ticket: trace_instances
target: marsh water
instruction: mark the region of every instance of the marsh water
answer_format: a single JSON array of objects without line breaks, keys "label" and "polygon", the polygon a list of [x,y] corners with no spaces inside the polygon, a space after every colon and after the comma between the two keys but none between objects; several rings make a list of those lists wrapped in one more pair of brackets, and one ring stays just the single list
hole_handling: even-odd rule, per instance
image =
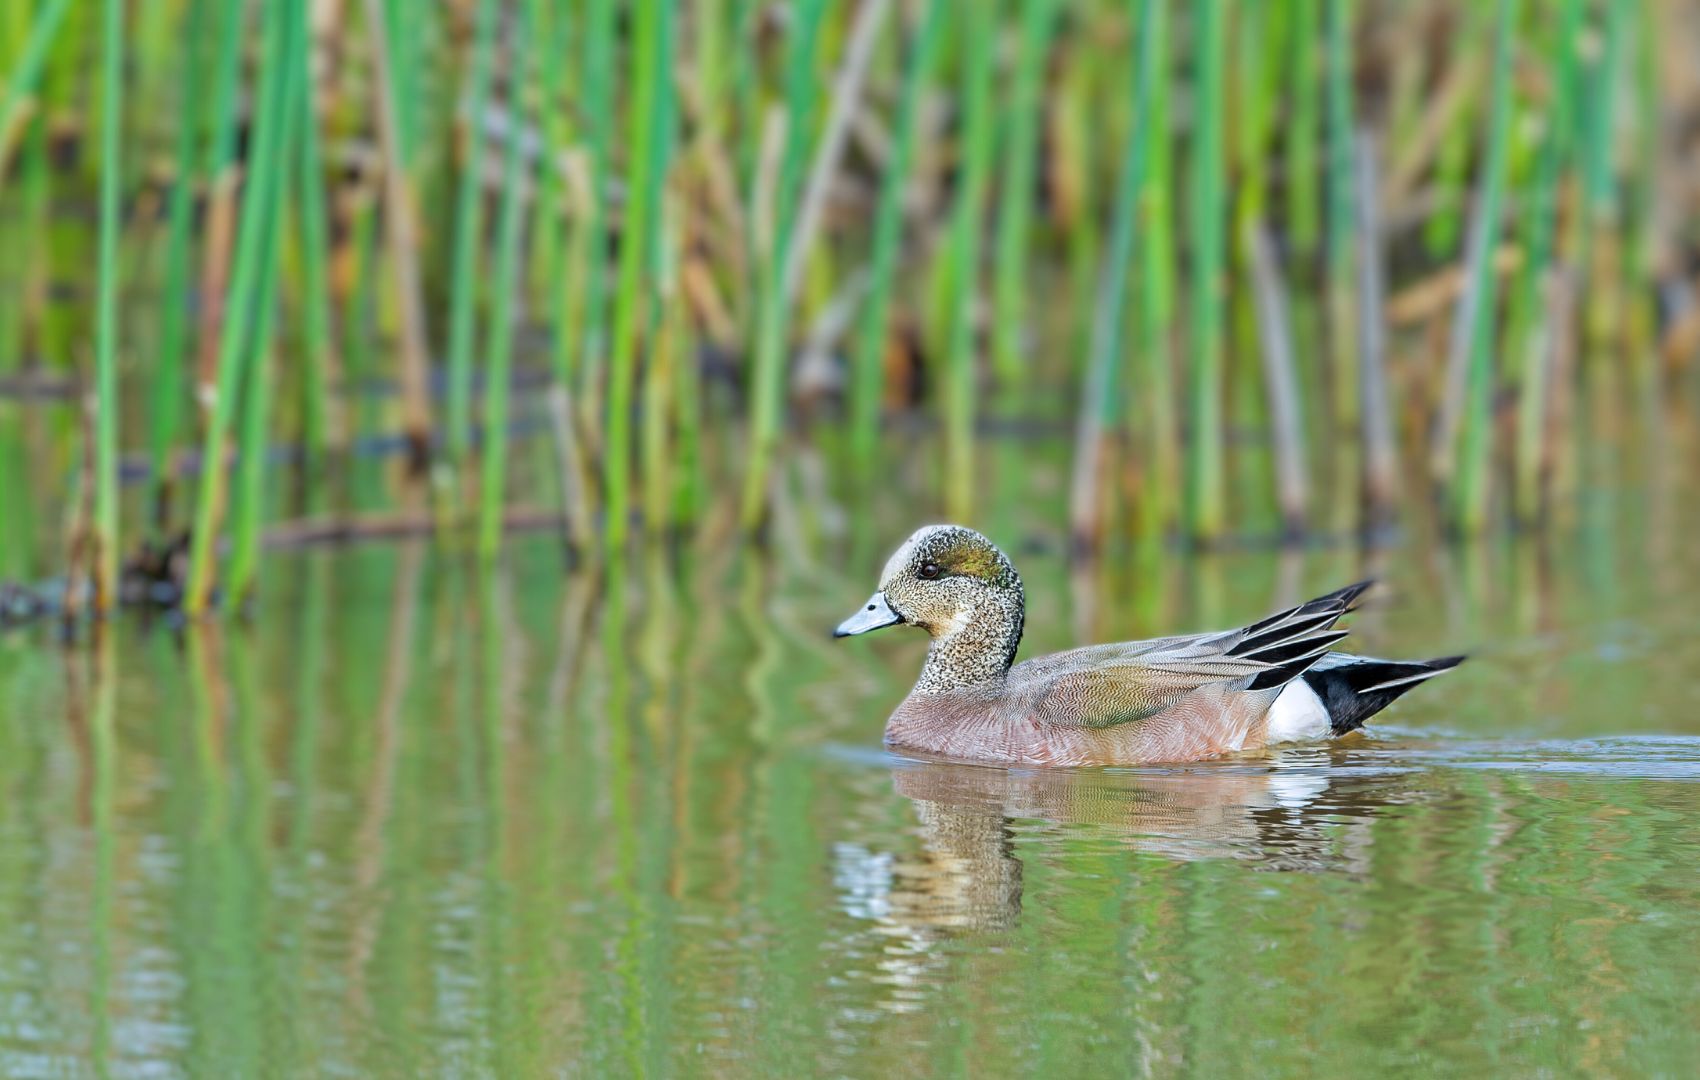
[{"label": "marsh water", "polygon": [[567,573],[549,536],[522,539],[493,576],[426,546],[391,544],[273,554],[256,617],[180,630],[126,616],[97,648],[63,649],[45,628],[0,637],[0,1070],[4,1075],[990,1075],[1057,1070],[1221,1076],[1393,1071],[1523,1075],[1693,1075],[1700,1053],[1700,515],[1681,476],[1665,485],[1600,489],[1546,538],[1450,546],[1411,537],[1369,556],[1350,548],[1124,556],[1072,575],[1041,506],[1013,497],[985,524],[1014,550],[1032,598],[1025,655],[1084,641],[1233,624],[1371,571],[1386,581],[1379,601],[1354,617],[1356,649],[1402,656],[1473,650],[1473,661],[1402,701],[1361,738],[1188,767],[1076,772],[1009,771],[905,761],[880,749],[882,719],[913,678],[923,642],[898,631],[835,644],[827,629],[865,597],[886,551],[909,528],[896,496],[844,538],[804,515],[788,520],[772,550],[651,551],[620,567]]}]

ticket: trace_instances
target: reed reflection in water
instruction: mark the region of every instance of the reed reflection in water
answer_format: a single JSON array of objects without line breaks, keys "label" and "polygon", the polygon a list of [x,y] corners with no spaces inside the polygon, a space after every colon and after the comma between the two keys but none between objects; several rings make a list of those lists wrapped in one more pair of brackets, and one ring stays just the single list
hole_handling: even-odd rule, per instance
[{"label": "reed reflection in water", "polygon": [[[1387,597],[1355,622],[1366,652],[1451,640],[1479,652],[1452,684],[1404,704],[1361,740],[1173,770],[1015,772],[891,758],[877,747],[882,718],[915,673],[920,639],[835,647],[825,632],[871,571],[796,521],[774,560],[658,551],[597,573],[564,573],[548,540],[518,546],[500,571],[484,575],[424,546],[370,547],[276,557],[255,624],[113,625],[98,650],[62,652],[47,633],[5,638],[0,653],[0,1072],[38,1073],[749,1074],[999,1073],[1071,1068],[1278,1074],[1354,1068],[1681,1073],[1700,1053],[1689,1019],[1700,1002],[1688,958],[1700,952],[1700,717],[1695,711],[1697,557],[1679,541],[1688,509],[1648,510],[1630,493],[1547,547],[1402,548],[1386,559]],[[1055,544],[1016,539],[1034,605],[1026,650],[1226,623],[1363,570],[1353,552],[1243,553],[1069,569]]]}]

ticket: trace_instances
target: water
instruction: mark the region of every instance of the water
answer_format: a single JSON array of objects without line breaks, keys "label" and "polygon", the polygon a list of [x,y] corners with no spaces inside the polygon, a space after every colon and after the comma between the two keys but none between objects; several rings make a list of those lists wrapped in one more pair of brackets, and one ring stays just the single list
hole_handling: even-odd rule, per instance
[{"label": "water", "polygon": [[256,623],[218,622],[188,636],[126,620],[103,652],[61,651],[44,631],[0,637],[0,1074],[45,1075],[996,1075],[1044,1071],[1266,1076],[1357,1073],[1692,1075],[1700,1061],[1700,565],[1682,501],[1650,507],[1626,496],[1539,543],[1452,549],[1411,541],[1364,564],[1348,550],[1125,560],[1071,581],[1053,536],[1004,524],[1034,598],[1027,650],[1240,621],[1372,571],[1388,580],[1380,604],[1353,617],[1358,648],[1396,656],[1475,650],[1470,664],[1407,697],[1364,738],[1185,768],[1066,772],[1010,771],[903,761],[878,748],[882,719],[915,674],[922,642],[900,630],[835,644],[826,630],[864,598],[903,521],[847,550],[798,524],[767,557],[719,548],[682,563],[647,555],[607,578],[564,577],[545,539],[527,540],[493,581],[416,546],[275,555]]}]

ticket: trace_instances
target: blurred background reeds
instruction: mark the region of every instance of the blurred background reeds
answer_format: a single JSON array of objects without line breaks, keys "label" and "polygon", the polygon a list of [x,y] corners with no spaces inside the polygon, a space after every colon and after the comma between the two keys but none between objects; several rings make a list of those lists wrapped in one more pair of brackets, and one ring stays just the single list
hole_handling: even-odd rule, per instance
[{"label": "blurred background reeds", "polygon": [[418,532],[492,560],[513,527],[552,528],[575,556],[601,559],[638,536],[694,543],[760,542],[782,511],[839,532],[901,472],[931,493],[898,517],[982,520],[980,493],[1030,465],[1035,440],[1069,445],[1067,538],[1082,555],[1169,544],[1368,542],[1566,527],[1582,487],[1655,462],[1691,469],[1700,340],[1700,5],[1669,1],[827,0],[621,3],[617,0],[101,0],[8,0],[0,24],[0,575],[73,612],[130,599],[200,612],[250,595],[268,544]]}]

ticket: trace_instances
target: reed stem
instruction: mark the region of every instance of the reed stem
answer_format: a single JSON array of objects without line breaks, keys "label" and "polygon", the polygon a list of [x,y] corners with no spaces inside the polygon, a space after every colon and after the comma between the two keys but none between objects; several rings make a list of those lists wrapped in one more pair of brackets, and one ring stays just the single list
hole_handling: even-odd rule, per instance
[{"label": "reed stem", "polygon": [[757,531],[765,522],[768,507],[771,460],[779,440],[785,379],[790,308],[783,285],[788,275],[783,259],[789,251],[802,168],[811,136],[816,86],[814,67],[815,45],[825,5],[823,0],[800,0],[793,11],[786,80],[784,134],[773,205],[771,234],[758,257],[758,318],[751,392],[753,399],[742,499],[741,522],[747,532]]},{"label": "reed stem", "polygon": [[[631,156],[627,182],[628,193],[614,308],[612,352],[609,376],[604,483],[606,501],[605,546],[611,552],[623,550],[628,533],[630,509],[631,417],[640,331],[654,293],[657,257],[653,242],[668,156],[670,104],[673,0],[659,0],[639,6],[633,29],[634,36]],[[665,423],[663,416],[650,416],[649,422]]]},{"label": "reed stem", "polygon": [[324,192],[325,176],[320,144],[319,116],[312,70],[313,44],[310,2],[301,5],[302,30],[298,45],[300,71],[298,75],[299,183],[298,219],[301,232],[303,312],[305,337],[302,359],[302,437],[309,485],[316,487],[333,439],[329,405],[333,374],[339,365],[330,299],[329,244]]},{"label": "reed stem", "polygon": [[1138,18],[1136,60],[1132,74],[1133,119],[1122,157],[1112,214],[1109,244],[1103,255],[1095,301],[1087,367],[1082,379],[1070,501],[1071,534],[1076,550],[1096,550],[1102,543],[1105,437],[1119,401],[1115,386],[1121,355],[1128,273],[1137,255],[1135,245],[1140,223],[1140,197],[1144,188],[1146,161],[1151,142],[1144,130],[1152,121],[1149,105],[1161,60],[1155,49],[1154,12],[1158,0],[1141,0]]},{"label": "reed stem", "polygon": [[866,469],[874,459],[878,439],[892,296],[903,239],[904,195],[910,185],[920,98],[938,54],[945,0],[923,0],[906,60],[893,129],[891,154],[885,166],[873,222],[868,291],[852,364],[850,402],[852,458]]},{"label": "reed stem", "polygon": [[527,180],[521,120],[527,115],[521,86],[530,34],[529,18],[516,20],[510,39],[508,104],[511,126],[506,137],[492,294],[495,299],[488,324],[480,494],[481,501],[478,552],[485,561],[493,560],[501,550],[507,456],[509,452],[508,421],[514,322],[517,316],[518,280],[526,201],[522,188]]},{"label": "reed stem", "polygon": [[1222,314],[1224,289],[1223,196],[1223,59],[1227,0],[1195,0],[1198,63],[1191,227],[1192,243],[1192,312],[1189,410],[1191,433],[1186,505],[1188,530],[1196,542],[1210,543],[1221,534],[1225,513],[1223,473],[1222,392]]},{"label": "reed stem", "polygon": [[[152,479],[152,527],[157,535],[168,526],[170,492],[173,486],[173,458],[181,432],[183,405],[187,396],[182,370],[189,305],[190,246],[193,228],[199,127],[185,119],[178,124],[175,158],[177,170],[169,201],[166,263],[155,369],[150,406],[150,463]],[[207,0],[190,0],[185,30],[187,61],[183,64],[180,107],[187,118],[200,96]]]},{"label": "reed stem", "polygon": [[123,165],[120,156],[124,62],[124,0],[103,0],[100,222],[95,396],[96,400],[94,546],[94,605],[97,613],[104,613],[117,603],[119,551],[118,399],[118,264],[121,223],[119,199]]},{"label": "reed stem", "polygon": [[37,13],[11,75],[6,84],[4,98],[0,98],[0,189],[9,170],[12,151],[22,139],[24,130],[36,107],[35,89],[41,78],[52,47],[71,7],[71,0],[48,0]]},{"label": "reed stem", "polygon": [[[473,367],[472,357],[483,246],[484,126],[500,5],[497,0],[478,0],[475,12],[474,34],[463,116],[463,159],[458,183],[453,251],[453,282],[451,287],[446,412],[446,451],[450,462],[457,466],[465,462],[470,450]],[[506,305],[509,298],[497,294],[497,305]],[[517,141],[517,134],[510,131],[510,141]]]},{"label": "reed stem", "polygon": [[1020,46],[1005,116],[1006,124],[994,263],[994,363],[999,382],[1006,390],[1017,386],[1023,369],[1026,301],[1032,211],[1036,197],[1034,180],[1039,157],[1037,152],[1041,96],[1049,48],[1056,19],[1057,0],[1023,0],[1018,38]]},{"label": "reed stem", "polygon": [[184,611],[192,617],[205,613],[211,599],[219,529],[227,485],[225,444],[248,366],[245,362],[265,251],[272,187],[278,180],[276,162],[282,148],[281,97],[292,28],[287,4],[278,4],[267,10],[256,112],[256,132],[248,184],[242,198],[235,262],[226,317],[220,327],[216,374],[202,446],[202,477],[191,536],[190,568],[184,599]]},{"label": "reed stem", "polygon": [[953,520],[968,520],[972,514],[974,482],[974,426],[978,349],[976,317],[979,304],[985,200],[993,148],[991,95],[995,34],[994,13],[989,5],[974,3],[964,8],[963,102],[964,124],[959,151],[962,177],[954,211],[950,252],[951,318],[943,393],[945,444],[944,504]]},{"label": "reed stem", "polygon": [[1512,55],[1518,0],[1498,0],[1498,22],[1490,95],[1490,116],[1477,211],[1482,225],[1471,233],[1477,248],[1470,256],[1470,330],[1470,359],[1466,406],[1462,417],[1458,481],[1455,488],[1454,523],[1458,529],[1471,535],[1486,527],[1492,440],[1492,398],[1495,375],[1493,351],[1497,277],[1489,256],[1496,246],[1510,128]]}]

